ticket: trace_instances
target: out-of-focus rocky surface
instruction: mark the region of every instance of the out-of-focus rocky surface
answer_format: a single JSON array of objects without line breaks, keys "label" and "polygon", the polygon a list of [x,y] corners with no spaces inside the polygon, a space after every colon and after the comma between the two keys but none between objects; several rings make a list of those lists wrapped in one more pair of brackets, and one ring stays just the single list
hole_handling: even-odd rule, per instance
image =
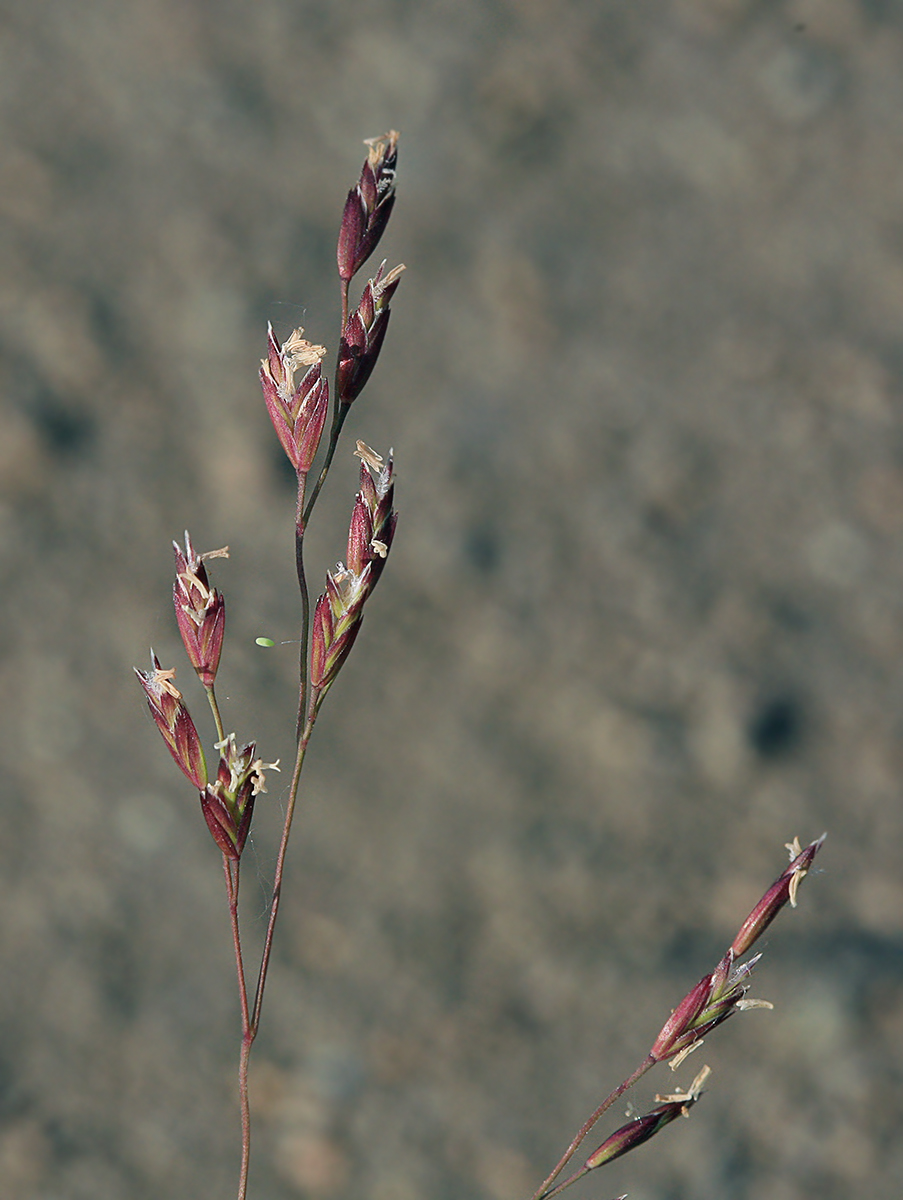
[{"label": "out-of-focus rocky surface", "polygon": [[[201,549],[231,545],[232,559],[211,565],[230,607],[222,686],[228,726],[284,761],[291,753],[294,648],[259,650],[255,636],[295,637],[291,496],[255,381],[267,320],[335,345],[337,220],[369,134],[401,129],[399,199],[383,252],[408,264],[379,371],[358,404],[310,546],[314,579],[340,556],[355,477],[354,437],[397,453],[401,518],[395,547],[352,658],[326,704],[312,752],[255,1068],[254,1200],[525,1200],[590,1108],[641,1059],[669,1009],[714,962],[784,858],[783,842],[830,834],[799,906],[772,927],[752,991],[776,1006],[728,1022],[680,1072],[639,1086],[637,1108],[711,1064],[711,1089],[690,1118],[581,1186],[579,1195],[682,1200],[897,1200],[900,1187],[903,935],[903,6],[888,0],[494,0],[318,0],[32,0],[0,9],[0,561],[2,565],[0,928],[0,1191],[7,1200],[174,1200],[235,1194],[237,1007],[219,860],[193,799],[148,720],[131,671],[153,643],[201,716],[169,610],[170,540],[187,526]],[[258,938],[285,783],[262,801],[245,869],[248,937]]]}]

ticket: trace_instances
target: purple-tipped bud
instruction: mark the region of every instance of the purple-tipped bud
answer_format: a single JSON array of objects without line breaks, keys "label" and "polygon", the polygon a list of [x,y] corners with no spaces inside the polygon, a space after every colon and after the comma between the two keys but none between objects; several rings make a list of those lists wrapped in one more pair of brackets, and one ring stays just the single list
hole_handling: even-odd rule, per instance
[{"label": "purple-tipped bud", "polygon": [[223,598],[209,583],[204,561],[211,558],[228,557],[228,547],[200,555],[195,553],[186,530],[184,550],[173,541],[176,569],[173,598],[176,619],[187,655],[205,688],[212,687],[218,668],[225,628],[225,606]]},{"label": "purple-tipped bud", "polygon": [[349,192],[344,209],[338,242],[337,257],[339,276],[344,282],[348,283],[375,250],[384,231],[395,202],[395,181],[398,132],[391,132],[365,141],[369,151],[357,185]]},{"label": "purple-tipped bud", "polygon": [[162,670],[157,656],[151,651],[152,670],[148,672],[135,671],[146,697],[150,712],[167,745],[174,760],[192,784],[199,790],[203,790],[207,782],[207,768],[200,740],[196,728],[180,693],[172,681],[175,675],[175,669]]},{"label": "purple-tipped bud", "polygon": [[201,791],[200,800],[202,811],[211,834],[221,851],[230,859],[239,860],[246,842],[257,795],[265,790],[265,769],[278,769],[278,763],[265,764],[255,756],[256,746],[252,742],[239,750],[236,745],[234,735],[230,734],[225,740],[217,745],[220,755],[216,779]]},{"label": "purple-tipped bud", "polygon": [[663,1102],[646,1114],[629,1122],[609,1136],[586,1161],[583,1171],[589,1171],[608,1163],[643,1144],[678,1117],[689,1115],[689,1111],[701,1096],[704,1084],[710,1072],[707,1066],[696,1078],[687,1093],[664,1097],[655,1097]]},{"label": "purple-tipped bud", "polygon": [[799,884],[806,875],[815,857],[825,840],[826,833],[802,850],[797,839],[787,845],[791,860],[790,864],[768,890],[743,923],[730,948],[738,959],[749,950],[788,902],[796,908]]},{"label": "purple-tipped bud", "polygon": [[362,391],[374,368],[382,346],[390,315],[390,302],[405,266],[399,264],[383,278],[384,261],[373,279],[367,283],[357,309],[349,319],[340,343],[337,381],[339,400],[343,405],[350,405]]},{"label": "purple-tipped bud", "polygon": [[[326,352],[324,347],[313,345],[302,337],[303,329],[294,330],[287,341],[281,346],[277,343],[272,326],[268,326],[268,357],[261,362],[260,379],[266,407],[277,436],[297,475],[306,474],[310,469],[321,438],[328,410],[328,384],[321,374],[320,362]],[[295,372],[302,367],[308,368],[296,388],[294,381]]]},{"label": "purple-tipped bud", "polygon": [[659,1106],[648,1113],[629,1122],[609,1136],[586,1161],[585,1169],[589,1171],[611,1162],[646,1142],[668,1124],[681,1115],[686,1115],[687,1104],[672,1103]]}]

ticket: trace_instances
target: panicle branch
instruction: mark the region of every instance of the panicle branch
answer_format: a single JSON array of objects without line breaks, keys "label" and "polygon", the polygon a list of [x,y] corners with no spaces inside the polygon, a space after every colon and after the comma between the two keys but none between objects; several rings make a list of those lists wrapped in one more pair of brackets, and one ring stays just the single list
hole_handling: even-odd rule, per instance
[{"label": "panicle branch", "polygon": [[671,1060],[672,1070],[698,1045],[706,1034],[736,1012],[754,1008],[772,1008],[768,1001],[744,999],[749,985],[747,981],[761,954],[738,966],[736,959],[749,951],[788,901],[795,905],[798,888],[825,839],[825,833],[802,850],[797,839],[787,845],[792,862],[768,890],[743,923],[737,935],[714,971],[703,977],[679,1004],[661,1030],[650,1051],[650,1056],[657,1062]]},{"label": "panicle branch", "polygon": [[681,1001],[664,1024],[643,1062],[604,1100],[576,1134],[558,1164],[536,1192],[532,1200],[549,1200],[588,1172],[643,1143],[697,1101],[709,1072],[705,1068],[686,1095],[656,1098],[663,1102],[658,1108],[617,1130],[593,1153],[581,1169],[556,1186],[555,1182],[593,1127],[612,1104],[655,1065],[668,1061],[673,1071],[693,1051],[700,1046],[705,1035],[739,1011],[757,1008],[772,1008],[770,1002],[746,998],[749,976],[762,955],[758,954],[740,964],[736,959],[749,951],[785,905],[795,906],[799,886],[825,840],[825,834],[802,849],[797,838],[786,845],[792,861],[753,909],[713,972],[704,976]]}]

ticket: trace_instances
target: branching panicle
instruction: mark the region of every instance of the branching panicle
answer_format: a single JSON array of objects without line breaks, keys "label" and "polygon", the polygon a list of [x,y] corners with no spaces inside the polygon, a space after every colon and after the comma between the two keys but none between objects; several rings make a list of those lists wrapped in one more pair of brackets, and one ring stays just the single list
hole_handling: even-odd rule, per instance
[{"label": "branching panicle", "polygon": [[[225,637],[225,601],[208,576],[207,561],[228,556],[227,548],[198,555],[186,531],[183,546],[175,542],[174,611],[185,653],[206,694],[214,728],[215,771],[210,775],[199,732],[174,681],[175,669],[165,669],[152,651],[150,672],[135,671],[153,719],[173,759],[199,795],[203,818],[221,854],[235,958],[242,1032],[238,1072],[243,1146],[237,1200],[247,1198],[251,1121],[248,1080],[249,1056],[259,1028],[282,890],[287,852],[307,749],[322,705],[358,639],[367,603],[387,563],[396,527],[393,451],[384,457],[358,439],[354,453],[360,460],[359,489],[352,503],[344,561],[325,573],[324,590],[311,605],[305,563],[306,530],[331,467],[351,406],[357,402],[379,359],[404,265],[386,271],[384,259],[352,308],[349,297],[350,282],[378,247],[394,206],[398,134],[392,131],[367,141],[368,155],[344,205],[337,246],[341,314],[332,390],[322,368],[327,348],[308,341],[298,327],[281,344],[270,325],[259,375],[266,412],[298,479],[293,546],[300,593],[298,702],[294,758],[268,908],[268,916],[257,973],[248,975],[239,912],[240,867],[258,797],[266,791],[266,772],[280,768],[260,760],[255,740],[242,743],[224,729],[215,688]],[[667,1061],[673,1070],[716,1028],[737,1012],[770,1004],[746,998],[750,976],[761,955],[742,960],[786,905],[796,906],[799,889],[823,843],[824,835],[803,848],[795,838],[788,846],[791,861],[751,911],[717,965],[686,994],[662,1026],[643,1061],[603,1101],[578,1130],[559,1162],[534,1194],[533,1200],[550,1200],[579,1179],[646,1142],[697,1104],[710,1070],[705,1066],[687,1091],[656,1097],[656,1106],[612,1132],[574,1173],[558,1180],[602,1115],[649,1071]],[[258,644],[274,646],[272,639],[259,638]]]},{"label": "branching panicle", "polygon": [[[608,1162],[647,1140],[680,1113],[673,1108],[674,1097],[658,1098],[667,1101],[663,1106],[621,1128],[601,1145],[581,1169],[560,1183],[556,1181],[603,1114],[646,1073],[659,1063],[668,1062],[674,1071],[692,1051],[702,1046],[702,1039],[736,1012],[757,1008],[772,1008],[768,1001],[746,999],[748,978],[762,955],[757,954],[742,964],[735,961],[750,949],[787,901],[795,904],[797,890],[826,838],[824,834],[802,850],[797,839],[787,845],[792,862],[756,905],[712,973],[705,975],[674,1009],[653,1043],[648,1054],[631,1075],[609,1094],[578,1131],[554,1169],[534,1194],[533,1200],[549,1200],[591,1170]],[[686,1095],[681,1097],[684,1113],[697,1100],[709,1071],[705,1068]]]},{"label": "branching panicle", "polygon": [[240,746],[233,733],[225,733],[215,691],[225,632],[225,602],[208,577],[205,560],[228,556],[228,549],[197,555],[186,532],[184,548],[173,542],[176,568],[173,595],[176,620],[186,653],[206,693],[216,733],[217,769],[210,779],[199,733],[174,682],[175,670],[163,670],[155,654],[150,672],[136,672],[153,718],[174,760],[198,792],[204,820],[222,855],[237,971],[242,1023],[239,1087],[242,1121],[242,1154],[238,1198],[244,1200],[247,1193],[250,1150],[249,1054],[258,1031],[278,911],[287,850],[307,747],[321,705],[359,634],[364,606],[383,570],[395,531],[393,464],[358,441],[356,453],[362,459],[360,490],[353,505],[347,544],[347,562],[326,573],[326,589],[311,613],[304,563],[304,543],[307,524],[330,469],[348,409],[360,395],[378,361],[403,265],[385,273],[385,262],[366,284],[350,322],[348,318],[349,283],[380,242],[394,205],[398,134],[393,132],[367,140],[368,157],[344,207],[337,252],[342,309],[332,420],[327,446],[312,493],[307,496],[307,478],[320,449],[330,407],[330,388],[321,366],[327,348],[308,342],[299,327],[281,344],[270,325],[259,375],[265,406],[278,440],[298,476],[294,550],[301,597],[299,695],[296,753],[276,863],[264,944],[251,1004],[238,908],[241,855],[248,838],[257,797],[265,791],[265,771],[278,769],[278,763],[263,764],[252,741]]}]

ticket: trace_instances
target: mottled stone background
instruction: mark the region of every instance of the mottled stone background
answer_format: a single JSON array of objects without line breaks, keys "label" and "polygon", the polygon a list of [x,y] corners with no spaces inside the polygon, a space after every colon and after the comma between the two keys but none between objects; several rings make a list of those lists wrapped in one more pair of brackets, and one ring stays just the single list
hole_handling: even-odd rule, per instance
[{"label": "mottled stone background", "polygon": [[[798,909],[773,926],[753,990],[776,1006],[729,1022],[673,1080],[665,1070],[637,1090],[638,1107],[710,1063],[712,1088],[690,1118],[574,1191],[575,1200],[629,1191],[634,1200],[896,1200],[900,1193],[903,1044],[903,811],[903,6],[895,0],[11,0],[0,4],[0,558],[2,565],[0,928],[0,1192],[6,1200],[208,1200],[235,1195],[237,1010],[220,865],[196,805],[149,722],[131,672],[154,644],[166,664],[182,662],[169,606],[170,540],[188,526],[200,547],[232,546],[214,575],[228,597],[230,630],[222,676],[227,726],[259,739],[264,757],[291,756],[294,648],[259,650],[255,636],[296,637],[291,495],[255,380],[267,322],[335,343],[334,245],[339,215],[369,134],[401,129],[399,198],[384,253],[408,264],[380,369],[356,409],[310,551],[315,577],[339,558],[355,479],[354,437],[397,453],[401,521],[395,548],[352,660],[328,700],[312,755],[253,1080],[258,1122],[252,1200],[525,1200],[587,1112],[641,1058],[669,1009],[716,960],[755,898],[784,865],[786,840],[830,834]],[[258,939],[286,777],[264,799],[246,864],[248,938]]]}]

